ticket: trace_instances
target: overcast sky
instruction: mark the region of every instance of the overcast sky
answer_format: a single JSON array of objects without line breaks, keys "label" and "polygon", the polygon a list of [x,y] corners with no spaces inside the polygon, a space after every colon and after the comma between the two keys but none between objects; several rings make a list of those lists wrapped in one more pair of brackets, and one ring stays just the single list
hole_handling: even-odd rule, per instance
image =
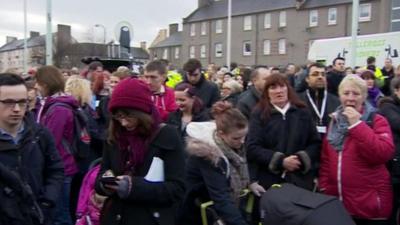
[{"label": "overcast sky", "polygon": [[[60,23],[64,24],[68,24],[72,26],[72,35],[79,41],[88,41],[92,39],[96,42],[103,42],[103,28],[93,26],[100,23],[106,27],[107,41],[115,39],[114,31],[117,24],[122,21],[126,21],[130,23],[134,30],[132,45],[138,46],[140,41],[147,41],[148,47],[157,34],[160,29],[168,28],[169,23],[179,23],[181,28],[182,18],[187,16],[197,8],[197,0],[52,0],[53,33],[56,29],[56,24]],[[23,38],[23,0],[0,0],[0,47],[6,42],[6,36],[15,36],[19,38]],[[27,0],[28,22],[28,36],[30,31],[38,31],[43,35],[46,30],[46,0]]]}]

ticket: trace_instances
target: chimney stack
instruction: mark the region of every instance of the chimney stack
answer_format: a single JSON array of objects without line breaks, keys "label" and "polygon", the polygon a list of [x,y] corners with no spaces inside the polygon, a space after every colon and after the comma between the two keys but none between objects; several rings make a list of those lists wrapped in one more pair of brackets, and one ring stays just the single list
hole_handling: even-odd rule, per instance
[{"label": "chimney stack", "polygon": [[177,23],[173,23],[175,24],[170,24],[169,27],[169,36],[170,36],[175,33],[177,33],[179,28],[179,24]]},{"label": "chimney stack", "polygon": [[6,36],[6,43],[9,43],[17,40],[17,37],[10,36]]},{"label": "chimney stack", "polygon": [[144,50],[148,49],[147,48],[147,44],[146,41],[142,41],[141,43],[140,41],[140,48]]},{"label": "chimney stack", "polygon": [[40,33],[35,31],[30,31],[30,38],[32,38],[40,36]]},{"label": "chimney stack", "polygon": [[209,5],[211,2],[211,0],[198,0],[198,8],[199,8]]}]

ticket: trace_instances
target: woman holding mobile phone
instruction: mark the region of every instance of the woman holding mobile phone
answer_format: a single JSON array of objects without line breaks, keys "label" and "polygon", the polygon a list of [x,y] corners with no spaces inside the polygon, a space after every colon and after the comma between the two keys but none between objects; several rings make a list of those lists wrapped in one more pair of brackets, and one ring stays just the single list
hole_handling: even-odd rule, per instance
[{"label": "woman holding mobile phone", "polygon": [[103,159],[101,167],[96,183],[96,190],[99,194],[109,196],[104,204],[100,220],[102,225],[118,224],[122,225],[135,224],[148,225],[159,224],[171,225],[175,224],[175,207],[184,193],[184,183],[182,179],[184,175],[184,161],[180,138],[175,128],[161,125],[159,115],[151,100],[151,91],[145,83],[134,78],[127,78],[119,83],[114,90],[109,103],[109,110],[112,116],[110,123],[108,140],[103,153]]}]

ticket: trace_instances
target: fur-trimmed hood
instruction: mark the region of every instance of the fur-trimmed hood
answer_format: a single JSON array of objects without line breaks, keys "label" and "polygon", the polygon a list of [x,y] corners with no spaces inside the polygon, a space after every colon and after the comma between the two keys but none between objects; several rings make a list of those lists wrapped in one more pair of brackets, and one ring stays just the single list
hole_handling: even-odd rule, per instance
[{"label": "fur-trimmed hood", "polygon": [[186,131],[188,135],[187,139],[187,143],[186,150],[189,153],[187,154],[199,157],[204,158],[210,161],[215,165],[217,164],[222,157],[224,157],[223,153],[216,144],[214,140],[213,135],[216,129],[216,125],[213,121],[211,122],[192,122],[187,125]]}]

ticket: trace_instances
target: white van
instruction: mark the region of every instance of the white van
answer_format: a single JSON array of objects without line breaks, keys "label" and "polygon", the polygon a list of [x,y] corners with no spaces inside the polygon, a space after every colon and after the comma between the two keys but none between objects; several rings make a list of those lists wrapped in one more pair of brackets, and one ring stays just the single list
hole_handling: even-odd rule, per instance
[{"label": "white van", "polygon": [[[383,66],[385,58],[392,58],[393,62],[393,65],[400,65],[400,59],[399,54],[400,48],[400,32],[392,32],[388,33],[383,33],[368,35],[361,35],[357,37],[357,49],[356,66],[366,66],[366,59],[370,56],[374,56],[376,59],[376,65],[379,67]],[[335,38],[315,40],[311,46],[308,55],[308,59],[314,61],[325,63],[327,65],[331,65],[334,59],[339,56],[349,60],[351,59],[351,37],[341,37],[339,38]]]}]

